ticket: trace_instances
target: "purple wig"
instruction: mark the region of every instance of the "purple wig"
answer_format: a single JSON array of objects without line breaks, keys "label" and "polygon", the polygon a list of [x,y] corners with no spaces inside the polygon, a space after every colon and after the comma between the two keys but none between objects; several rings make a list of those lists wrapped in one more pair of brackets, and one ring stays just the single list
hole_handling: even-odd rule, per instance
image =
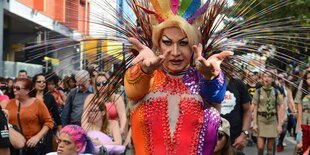
[{"label": "purple wig", "polygon": [[90,139],[87,135],[87,134],[83,128],[77,125],[68,125],[61,129],[60,134],[64,133],[69,135],[77,147],[79,153],[89,153],[93,154],[94,152],[94,146]]}]

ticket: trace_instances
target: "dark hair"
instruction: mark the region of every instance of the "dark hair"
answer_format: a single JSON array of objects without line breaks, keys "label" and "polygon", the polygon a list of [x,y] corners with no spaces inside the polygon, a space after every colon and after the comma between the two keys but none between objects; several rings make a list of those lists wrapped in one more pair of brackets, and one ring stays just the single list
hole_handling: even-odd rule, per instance
[{"label": "dark hair", "polygon": [[47,82],[54,82],[56,86],[57,86],[60,79],[57,75],[57,74],[53,72],[54,73],[51,73],[47,74],[46,78]]},{"label": "dark hair", "polygon": [[9,83],[9,81],[15,82],[14,81],[12,78],[8,78],[7,77],[6,82]]},{"label": "dark hair", "polygon": [[18,73],[25,72],[27,75],[27,71],[23,69],[18,71],[20,72]]},{"label": "dark hair", "polygon": [[[35,85],[37,80],[39,76],[42,76],[46,78],[44,74],[42,73],[38,73],[40,74],[36,74],[32,79],[32,81],[34,89],[33,92],[34,90],[34,94],[36,94],[37,90],[35,89]],[[44,89],[43,95],[44,94],[46,94],[48,92],[47,87],[47,85]]]},{"label": "dark hair", "polygon": [[6,80],[7,88],[7,92],[6,90],[5,95],[7,95],[11,98],[14,98],[13,85],[10,87],[8,86],[10,85],[8,85],[10,81],[14,82],[15,81],[11,78],[7,78]]},{"label": "dark hair", "polygon": [[68,87],[69,91],[71,89],[70,87],[70,83],[69,85],[71,79],[75,84],[76,87],[76,82],[75,75],[73,74],[67,78],[64,79],[64,83],[66,83]]},{"label": "dark hair", "polygon": [[24,88],[30,91],[28,95],[31,97],[35,97],[35,93],[33,87],[32,81],[30,79],[26,78],[19,78],[15,79],[14,83],[19,82],[23,82],[24,86]]},{"label": "dark hair", "polygon": [[225,133],[224,134],[226,138],[226,142],[221,151],[222,153],[220,154],[225,155],[234,155],[235,153],[233,150],[233,149],[231,145],[231,140],[229,136]]}]

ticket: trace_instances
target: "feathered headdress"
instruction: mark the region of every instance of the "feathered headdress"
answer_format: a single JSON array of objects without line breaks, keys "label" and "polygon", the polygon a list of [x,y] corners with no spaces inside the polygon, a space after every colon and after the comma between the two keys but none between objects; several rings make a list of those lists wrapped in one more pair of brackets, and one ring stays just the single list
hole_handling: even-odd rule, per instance
[{"label": "feathered headdress", "polygon": [[201,0],[172,0],[168,1],[158,0],[150,0],[151,3],[153,7],[154,11],[151,10],[138,5],[136,5],[143,9],[146,13],[155,15],[155,18],[156,16],[158,22],[160,23],[166,19],[177,15],[182,17],[187,20],[191,25],[195,19],[206,12],[209,2],[206,2],[202,7],[201,4]]},{"label": "feathered headdress", "polygon": [[[209,0],[202,4],[200,0],[149,0],[150,4],[143,0],[127,0],[128,3],[136,14],[137,20],[140,26],[144,33],[141,39],[139,36],[138,39],[143,42],[150,47],[152,46],[152,40],[150,39],[152,35],[152,23],[149,15],[154,15],[156,18],[158,23],[160,23],[167,19],[175,16],[179,16],[184,18],[189,24],[195,24],[201,33],[203,37],[201,43],[205,46],[203,54],[204,53],[210,52],[211,44],[207,45],[215,31],[223,20],[224,16],[218,16],[222,13],[227,9],[224,8],[227,3],[226,0],[215,0],[211,1]],[[202,19],[198,22],[194,22],[198,19]],[[215,49],[215,47],[212,48]]]}]

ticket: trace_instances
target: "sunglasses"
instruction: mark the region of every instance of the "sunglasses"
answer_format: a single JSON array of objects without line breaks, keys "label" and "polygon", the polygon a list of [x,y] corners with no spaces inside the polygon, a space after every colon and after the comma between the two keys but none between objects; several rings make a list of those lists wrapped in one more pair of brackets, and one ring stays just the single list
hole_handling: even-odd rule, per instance
[{"label": "sunglasses", "polygon": [[92,109],[88,111],[91,113],[96,113],[104,111],[101,109],[103,108],[99,109]]},{"label": "sunglasses", "polygon": [[46,83],[46,81],[38,81],[40,80],[36,81],[36,83]]},{"label": "sunglasses", "polygon": [[25,89],[27,88],[22,88],[18,86],[13,86],[13,90],[14,89],[18,91],[20,91],[21,89]]},{"label": "sunglasses", "polygon": [[218,140],[221,140],[225,135],[223,132],[218,132]]},{"label": "sunglasses", "polygon": [[96,86],[105,86],[109,83],[107,81],[104,81],[100,82],[96,82]]}]

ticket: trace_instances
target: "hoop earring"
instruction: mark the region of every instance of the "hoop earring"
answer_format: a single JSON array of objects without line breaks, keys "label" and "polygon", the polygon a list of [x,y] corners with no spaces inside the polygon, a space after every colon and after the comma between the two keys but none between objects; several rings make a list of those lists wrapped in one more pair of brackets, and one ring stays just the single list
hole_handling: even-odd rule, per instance
[{"label": "hoop earring", "polygon": [[161,55],[160,51],[158,50],[160,49],[156,49],[155,54],[157,56]]}]

